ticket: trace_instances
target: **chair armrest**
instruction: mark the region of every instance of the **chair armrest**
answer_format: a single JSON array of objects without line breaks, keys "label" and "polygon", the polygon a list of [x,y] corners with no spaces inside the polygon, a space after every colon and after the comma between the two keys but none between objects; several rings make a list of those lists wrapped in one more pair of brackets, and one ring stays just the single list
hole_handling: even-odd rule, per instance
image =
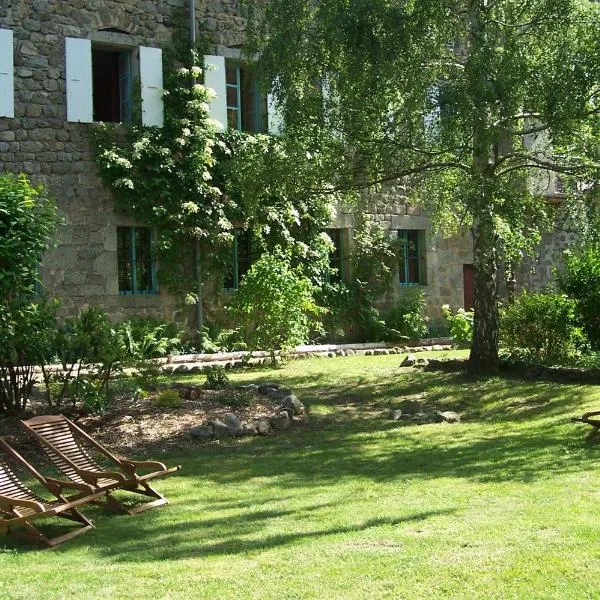
[{"label": "chair armrest", "polygon": [[166,471],[167,469],[166,465],[160,462],[156,461],[139,461],[127,459],[121,459],[121,467],[127,472],[135,475],[138,468],[152,468],[157,469],[162,471]]},{"label": "chair armrest", "polygon": [[77,482],[61,480],[51,477],[46,477],[45,479],[47,486],[53,493],[57,493],[58,496],[62,495],[63,488],[73,489],[89,493],[93,493],[93,486],[87,483],[83,484]]},{"label": "chair armrest", "polygon": [[99,478],[115,479],[120,482],[124,482],[128,479],[121,473],[112,471],[91,471],[83,469],[77,469],[77,472],[80,476],[85,482],[95,486]]},{"label": "chair armrest", "polygon": [[15,507],[19,507],[30,508],[38,512],[43,512],[46,510],[40,502],[23,499],[18,499],[3,495],[0,494],[0,505],[4,506],[8,506],[10,508]]}]

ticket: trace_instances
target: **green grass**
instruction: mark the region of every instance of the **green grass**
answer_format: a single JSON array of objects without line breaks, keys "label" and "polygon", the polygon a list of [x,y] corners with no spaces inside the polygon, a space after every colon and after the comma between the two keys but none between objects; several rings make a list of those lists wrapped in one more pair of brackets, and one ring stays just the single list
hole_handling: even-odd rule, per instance
[{"label": "green grass", "polygon": [[[299,360],[279,370],[236,374],[235,381],[274,380],[294,388],[310,410],[309,422],[277,437],[215,443],[155,458],[183,466],[181,473],[156,483],[172,504],[134,517],[110,516],[89,509],[98,529],[55,549],[38,551],[10,541],[0,554],[0,587],[4,598],[212,598],[220,599],[497,598],[599,598],[600,567],[600,479],[598,469],[600,447],[585,443],[586,428],[568,422],[569,417],[600,406],[600,387],[493,378],[472,379],[456,374],[425,373],[399,368],[400,356]],[[385,419],[385,413],[406,395],[425,392],[428,408],[461,411],[464,422],[454,425],[401,426]]]}]

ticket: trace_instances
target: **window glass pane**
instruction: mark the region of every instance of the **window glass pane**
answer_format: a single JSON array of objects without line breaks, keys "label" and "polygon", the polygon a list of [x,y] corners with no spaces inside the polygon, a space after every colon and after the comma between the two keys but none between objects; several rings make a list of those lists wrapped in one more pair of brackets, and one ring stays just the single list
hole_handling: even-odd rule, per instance
[{"label": "window glass pane", "polygon": [[118,272],[118,287],[119,291],[133,291],[132,282],[132,256],[131,233],[131,228],[127,227],[117,227],[117,250]]},{"label": "window glass pane", "polygon": [[227,86],[227,106],[230,108],[238,108],[238,91],[237,87]]},{"label": "window glass pane", "polygon": [[238,111],[235,109],[229,109],[228,107],[227,111],[228,127],[232,129],[239,129],[238,116]]},{"label": "window glass pane", "polygon": [[131,74],[131,55],[129,51],[119,53],[119,84],[120,106],[120,122],[127,123],[131,122],[132,89]]},{"label": "window glass pane", "polygon": [[421,275],[424,270],[424,257],[421,251],[421,237],[423,232],[419,230],[398,230],[398,237],[400,242],[399,259],[399,283],[405,285],[424,283],[421,279]]},{"label": "window glass pane", "polygon": [[135,230],[135,243],[136,275],[136,291],[151,291],[153,287],[151,273],[152,275],[151,236],[150,228],[138,227]]},{"label": "window glass pane", "polygon": [[237,87],[238,83],[238,73],[237,66],[231,64],[226,61],[226,81],[227,85],[232,85]]}]

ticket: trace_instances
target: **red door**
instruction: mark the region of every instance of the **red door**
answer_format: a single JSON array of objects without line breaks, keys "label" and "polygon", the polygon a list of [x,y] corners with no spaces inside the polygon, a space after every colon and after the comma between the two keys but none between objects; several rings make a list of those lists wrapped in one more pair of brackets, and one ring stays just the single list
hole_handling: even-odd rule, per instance
[{"label": "red door", "polygon": [[473,264],[463,264],[463,280],[464,302],[464,307],[466,310],[474,308],[474,269]]}]

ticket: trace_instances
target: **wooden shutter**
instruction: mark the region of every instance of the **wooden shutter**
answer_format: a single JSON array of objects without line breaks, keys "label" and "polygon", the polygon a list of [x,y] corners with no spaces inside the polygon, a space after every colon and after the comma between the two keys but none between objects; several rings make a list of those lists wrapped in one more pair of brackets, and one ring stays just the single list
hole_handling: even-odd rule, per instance
[{"label": "wooden shutter", "polygon": [[139,47],[141,92],[142,108],[142,124],[146,126],[153,126],[162,127],[164,123],[163,90],[162,51],[160,48]]},{"label": "wooden shutter", "polygon": [[204,80],[206,87],[213,89],[217,97],[209,103],[209,111],[211,118],[217,121],[220,125],[220,130],[224,132],[227,128],[227,96],[226,81],[225,58],[221,56],[205,55],[204,60],[205,67]]},{"label": "wooden shutter", "polygon": [[5,29],[0,29],[0,117],[14,118],[14,77],[13,54],[13,31]]},{"label": "wooden shutter", "polygon": [[65,38],[66,65],[67,118],[68,122],[80,122],[89,123],[93,122],[92,60],[91,41],[85,39]]}]

